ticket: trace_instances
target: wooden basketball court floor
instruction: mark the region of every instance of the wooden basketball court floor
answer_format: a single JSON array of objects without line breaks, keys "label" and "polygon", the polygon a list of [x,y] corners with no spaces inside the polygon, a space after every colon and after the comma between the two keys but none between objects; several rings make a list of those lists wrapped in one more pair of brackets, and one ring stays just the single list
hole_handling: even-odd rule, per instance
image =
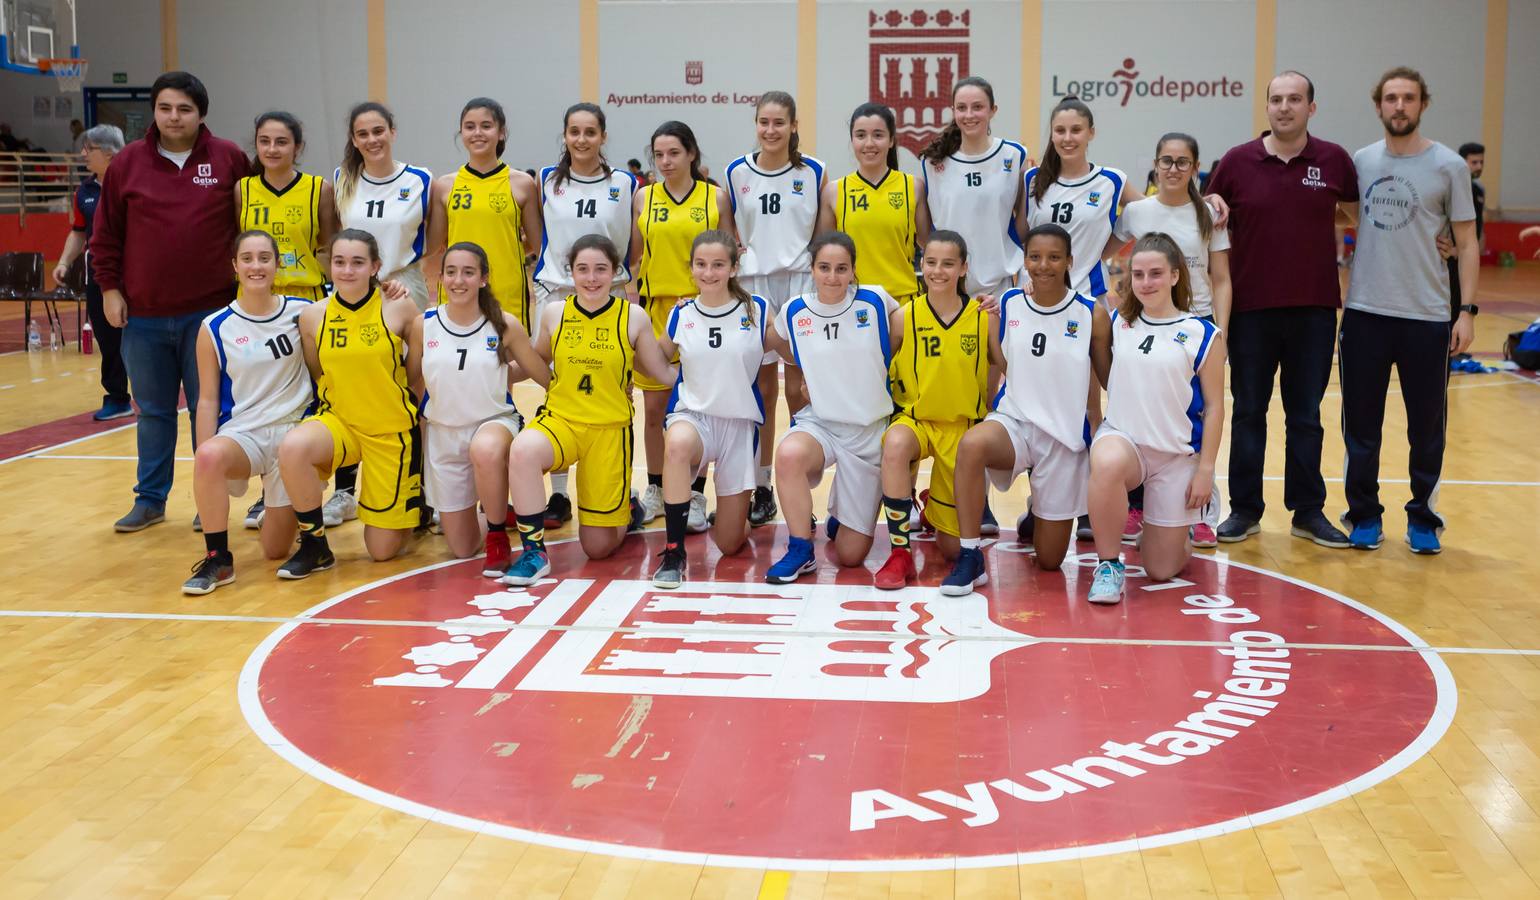
[{"label": "wooden basketball court floor", "polygon": [[[1446,667],[1459,696],[1439,699],[1447,720],[1387,774],[1286,813],[1180,838],[1091,847],[1074,833],[1090,816],[1054,813],[1036,821],[1071,838],[1059,852],[982,866],[965,827],[934,844],[924,867],[896,836],[890,866],[869,853],[864,866],[798,865],[778,850],[804,821],[811,835],[825,813],[842,820],[852,800],[803,796],[795,768],[785,770],[780,818],[766,821],[763,847],[750,832],[738,852],[765,865],[680,861],[675,832],[644,820],[652,807],[616,803],[608,816],[638,825],[633,849],[512,838],[451,797],[444,816],[339,788],[323,767],[407,796],[365,770],[388,753],[437,753],[432,742],[390,750],[429,727],[391,725],[402,709],[440,709],[443,741],[499,713],[458,716],[433,695],[359,716],[371,689],[331,693],[340,665],[319,652],[307,657],[266,642],[280,627],[387,640],[414,625],[397,619],[449,618],[431,608],[434,572],[422,594],[382,594],[380,621],[322,626],[298,618],[330,597],[449,559],[441,538],[428,537],[397,562],[367,563],[356,523],[332,531],[341,564],[303,583],[277,582],[251,531],[232,531],[240,580],[206,598],[185,598],[177,589],[203,546],[192,530],[191,465],[184,436],[167,522],[137,535],[114,535],[110,523],[129,507],[134,471],[133,427],[110,427],[79,439],[81,414],[97,404],[96,357],[67,352],[0,355],[0,432],[11,445],[0,468],[0,533],[7,534],[0,643],[0,897],[965,897],[1322,896],[1519,897],[1540,895],[1540,567],[1540,379],[1510,373],[1453,377],[1448,450],[1438,506],[1449,522],[1441,557],[1414,558],[1401,541],[1405,495],[1404,424],[1396,395],[1389,399],[1382,473],[1388,541],[1378,552],[1329,551],[1289,537],[1282,499],[1282,416],[1276,402],[1271,416],[1265,533],[1209,556],[1322,587],[1396,621],[1434,649],[1382,654],[1327,631],[1290,637],[1315,644],[1302,655],[1333,674],[1325,696],[1390,690],[1380,722],[1395,723],[1395,679],[1371,675],[1387,656]],[[992,619],[1028,632],[1064,612],[1063,648],[1125,654],[1096,676],[1104,698],[1130,686],[1115,662],[1127,658],[1154,682],[1168,675],[1189,631],[1129,631],[1144,610],[1181,605],[1169,592],[1133,598],[1108,619],[1084,611],[1084,577],[992,599]],[[572,776],[611,745],[562,740],[561,730],[582,731],[582,705],[505,706],[550,724],[556,751],[545,801],[556,816],[527,828],[563,836],[590,796]],[[1540,268],[1484,269],[1477,349],[1491,359],[1503,336],[1540,315]],[[774,745],[781,727],[810,747],[820,734],[858,734],[856,745],[829,748],[851,771],[889,763],[868,729],[847,733],[839,723],[883,704],[857,701],[749,736]],[[1155,804],[1187,825],[1213,821],[1200,769]],[[1343,510],[1336,384],[1323,402],[1330,516]],[[319,741],[331,757],[307,771],[257,720],[283,732],[283,716],[304,721],[283,739]],[[570,574],[642,579],[652,565],[642,548],[617,567]],[[915,748],[932,740],[966,750],[967,736],[912,729],[889,737]],[[738,702],[741,715],[759,716],[754,700],[702,698],[705,719]],[[1024,503],[1021,486],[994,501],[1007,530]],[[258,647],[271,651],[261,686],[240,683]],[[1145,799],[1128,807],[1128,836],[1148,836],[1134,819],[1153,808]],[[755,567],[779,549],[767,534],[755,537]],[[1234,743],[1224,763],[1239,773],[1249,757]],[[418,613],[383,616],[384,607],[417,600]],[[385,673],[411,640],[375,657]],[[907,789],[953,785],[965,779],[919,778]],[[269,718],[242,707],[249,697],[275,705]],[[806,858],[848,857],[843,848],[813,848]],[[697,810],[694,833],[711,832],[711,813]],[[1293,768],[1268,779],[1286,794]],[[1320,756],[1350,756],[1323,737]],[[497,756],[474,747],[466,767]],[[657,726],[688,728],[685,714]],[[1099,722],[1118,715],[1107,698]]]}]

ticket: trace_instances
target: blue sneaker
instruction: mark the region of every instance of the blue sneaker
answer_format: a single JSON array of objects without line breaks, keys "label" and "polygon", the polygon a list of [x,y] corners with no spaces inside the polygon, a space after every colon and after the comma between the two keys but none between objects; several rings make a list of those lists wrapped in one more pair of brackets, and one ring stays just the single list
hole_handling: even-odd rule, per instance
[{"label": "blue sneaker", "polygon": [[973,592],[975,588],[988,584],[988,577],[981,549],[975,548],[962,548],[951,572],[941,583],[940,594],[947,596],[965,596]]},{"label": "blue sneaker", "polygon": [[995,536],[999,534],[1000,528],[994,513],[986,501],[982,515],[980,529],[980,535],[985,536]]},{"label": "blue sneaker", "polygon": [[1413,553],[1421,555],[1435,555],[1440,553],[1442,548],[1437,531],[1429,526],[1414,523],[1408,525],[1408,530],[1405,539]]},{"label": "blue sneaker", "polygon": [[506,571],[501,579],[502,583],[515,586],[530,586],[551,572],[551,567],[547,553],[540,549],[526,548]]},{"label": "blue sneaker", "polygon": [[136,412],[130,403],[104,400],[102,407],[92,415],[94,421],[107,421],[134,416]]},{"label": "blue sneaker", "polygon": [[1379,548],[1383,542],[1383,530],[1381,520],[1378,518],[1374,518],[1355,524],[1349,536],[1349,543],[1353,549],[1366,550],[1374,550]]},{"label": "blue sneaker", "polygon": [[825,525],[826,536],[830,542],[834,540],[841,526],[838,520],[831,514]]},{"label": "blue sneaker", "polygon": [[1093,572],[1093,579],[1087,598],[1089,602],[1097,604],[1118,604],[1123,598],[1125,579],[1125,565],[1120,561],[1101,561]]},{"label": "blue sneaker", "polygon": [[774,584],[788,584],[794,582],[803,575],[813,572],[817,568],[811,540],[794,537],[790,537],[787,551],[769,570],[766,575],[766,582]]}]

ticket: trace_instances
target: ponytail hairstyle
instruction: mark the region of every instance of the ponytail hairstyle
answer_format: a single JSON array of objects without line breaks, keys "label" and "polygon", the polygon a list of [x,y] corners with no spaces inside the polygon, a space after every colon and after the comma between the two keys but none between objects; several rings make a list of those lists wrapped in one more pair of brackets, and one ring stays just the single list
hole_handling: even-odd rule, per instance
[{"label": "ponytail hairstyle", "polygon": [[240,233],[236,238],[231,248],[232,259],[238,256],[240,246],[246,239],[254,237],[265,237],[271,246],[275,259],[281,255],[281,251],[275,237],[268,231],[261,229],[250,229]]},{"label": "ponytail hairstyle", "polygon": [[[513,361],[513,349],[508,340],[508,327],[502,307],[492,292],[489,283],[481,286],[478,291],[477,300],[478,309],[489,324],[493,327],[498,339],[497,353],[499,362],[506,365]],[[463,251],[471,254],[477,258],[482,277],[490,279],[490,265],[488,256],[480,245],[467,241],[460,241],[448,247],[443,258],[447,261],[448,254],[458,251]]]},{"label": "ponytail hairstyle", "polygon": [[692,129],[685,123],[675,120],[662,122],[654,132],[649,141],[649,152],[653,151],[656,140],[663,136],[671,136],[680,141],[686,153],[690,155],[690,173],[693,180],[699,182],[706,180],[700,169],[700,149]]},{"label": "ponytail hairstyle", "polygon": [[[709,229],[698,234],[692,243],[691,256],[692,261],[696,251],[705,245],[717,245],[726,249],[730,264],[735,268],[739,265],[740,253],[737,242],[726,231],[719,229]],[[727,287],[728,293],[746,309],[746,315],[752,325],[755,321],[752,295],[741,284],[737,276],[729,276]]]},{"label": "ponytail hairstyle", "polygon": [[[960,149],[962,139],[960,127],[955,120],[955,111],[954,117],[920,154],[920,158],[939,163]],[[991,107],[995,106],[995,96],[991,84],[984,78],[977,76],[968,76],[956,82],[950,95],[954,105],[959,91],[966,87],[974,87],[983,91],[988,98]]]},{"label": "ponytail hairstyle", "polygon": [[1163,135],[1158,141],[1155,153],[1158,160],[1165,142],[1176,141],[1185,143],[1193,159],[1193,165],[1188,183],[1188,197],[1193,204],[1202,241],[1206,247],[1212,235],[1213,229],[1213,219],[1211,211],[1199,191],[1198,169],[1200,160],[1198,143],[1195,138],[1187,134],[1178,132],[1170,132]]},{"label": "ponytail hairstyle", "polygon": [[893,110],[889,107],[883,104],[872,102],[866,102],[856,107],[849,121],[849,128],[852,134],[856,121],[864,117],[876,116],[883,120],[889,132],[890,144],[887,155],[887,165],[889,169],[899,170],[899,159],[897,146],[896,119]]},{"label": "ponytail hairstyle", "polygon": [[[928,248],[931,244],[940,242],[950,244],[956,247],[961,261],[966,264],[968,257],[968,251],[966,242],[962,235],[954,230],[938,229],[931,232],[924,247]],[[957,284],[957,294],[965,303],[968,299],[965,277],[959,277]]]},{"label": "ponytail hairstyle", "polygon": [[852,238],[844,232],[831,230],[819,233],[811,241],[809,251],[811,260],[815,262],[821,250],[831,245],[843,248],[848,254],[853,270],[856,262],[856,246]]},{"label": "ponytail hairstyle", "polygon": [[[362,229],[354,228],[344,228],[334,234],[328,248],[329,256],[334,256],[334,248],[341,241],[357,241],[363,243],[367,246],[371,262],[380,262],[381,258],[378,243],[373,234]],[[377,289],[379,285],[379,272],[370,277],[370,286],[371,290]]]},{"label": "ponytail hairstyle", "polygon": [[[468,101],[462,109],[458,121],[462,124],[466,115],[474,109],[485,109],[490,112],[495,122],[505,135],[497,141],[495,156],[500,160],[506,147],[507,141],[507,121],[504,109],[498,101],[487,97],[475,97]],[[457,128],[456,138],[460,130]]]},{"label": "ponytail hairstyle", "polygon": [[300,153],[304,146],[303,129],[302,123],[292,113],[274,110],[263,113],[254,119],[253,134],[253,154],[251,158],[251,174],[261,176],[264,170],[257,154],[255,145],[256,135],[263,125],[269,122],[277,122],[283,125],[289,130],[295,146],[295,155],[296,163]]},{"label": "ponytail hairstyle", "polygon": [[[570,178],[572,162],[569,150],[566,145],[565,133],[573,115],[580,112],[591,114],[596,118],[601,135],[607,133],[606,117],[601,107],[593,103],[579,102],[571,106],[565,111],[563,119],[563,134],[560,151],[553,176],[553,187],[559,187]],[[612,170],[601,149],[598,154],[600,164],[605,178],[608,178]]]},{"label": "ponytail hairstyle", "polygon": [[1050,116],[1050,133],[1047,145],[1031,186],[1032,199],[1040,203],[1049,187],[1058,180],[1062,167],[1062,160],[1052,141],[1052,122],[1062,112],[1073,112],[1085,118],[1089,126],[1094,128],[1094,117],[1089,107],[1075,95],[1068,95],[1055,106]]},{"label": "ponytail hairstyle", "polygon": [[1164,232],[1151,232],[1138,239],[1134,244],[1130,253],[1130,265],[1119,288],[1122,298],[1118,313],[1128,322],[1134,322],[1143,310],[1143,306],[1131,288],[1131,272],[1133,256],[1143,252],[1158,252],[1165,256],[1168,263],[1179,278],[1172,288],[1173,305],[1183,313],[1190,309],[1191,297],[1190,276],[1186,267],[1185,256],[1175,241]]},{"label": "ponytail hairstyle", "polygon": [[[1030,229],[1023,237],[1022,244],[1024,249],[1029,246],[1031,241],[1034,237],[1043,236],[1055,238],[1063,243],[1066,260],[1072,264],[1073,258],[1073,241],[1068,231],[1058,224],[1044,223]],[[1064,283],[1066,288],[1072,288],[1073,284],[1070,276],[1070,268],[1067,264],[1064,275]]]},{"label": "ponytail hairstyle", "polygon": [[776,105],[785,109],[793,127],[788,140],[788,161],[793,168],[803,165],[803,157],[799,149],[799,135],[796,127],[797,121],[797,109],[795,100],[790,93],[782,91],[770,91],[761,95],[756,104],[755,111],[756,119],[765,105]]},{"label": "ponytail hairstyle", "polygon": [[607,236],[597,233],[589,233],[581,236],[575,240],[568,254],[567,263],[569,271],[575,264],[576,259],[581,251],[591,249],[597,249],[604,253],[617,272],[621,263],[621,256],[615,245]]},{"label": "ponytail hairstyle", "polygon": [[344,209],[351,199],[364,164],[362,154],[353,143],[353,127],[359,117],[370,112],[378,113],[385,121],[389,128],[395,129],[394,117],[387,107],[375,101],[366,101],[356,105],[350,110],[345,141],[344,157],[340,169],[340,175],[335,186],[335,196],[338,209]]}]

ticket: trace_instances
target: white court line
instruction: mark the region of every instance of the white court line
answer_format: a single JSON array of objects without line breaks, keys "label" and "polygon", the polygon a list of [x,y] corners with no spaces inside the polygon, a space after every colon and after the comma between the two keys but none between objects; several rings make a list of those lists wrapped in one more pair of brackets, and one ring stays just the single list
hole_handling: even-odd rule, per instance
[{"label": "white court line", "polygon": [[[1491,381],[1474,384],[1455,384],[1448,387],[1450,391],[1456,390],[1513,386],[1515,384],[1540,384],[1540,380],[1528,379],[1510,372],[1501,371],[1487,374],[1504,375],[1512,377],[1512,381]],[[1339,390],[1323,392],[1323,397],[1342,397],[1340,390]],[[1387,395],[1402,394],[1401,390],[1397,388],[1387,389]]]},{"label": "white court line", "polygon": [[[120,432],[126,429],[136,427],[137,422],[132,422],[107,430],[86,435],[50,446],[39,448],[35,450],[0,460],[0,465],[3,465],[25,459],[37,458],[50,451],[59,449],[99,437]],[[185,410],[178,410],[179,415]]]},{"label": "white court line", "polygon": [[[118,461],[138,461],[138,455],[77,455],[55,454],[40,454],[33,457],[35,459],[68,460],[95,460]],[[175,461],[184,462],[194,462],[194,457],[179,457],[174,457]]]}]

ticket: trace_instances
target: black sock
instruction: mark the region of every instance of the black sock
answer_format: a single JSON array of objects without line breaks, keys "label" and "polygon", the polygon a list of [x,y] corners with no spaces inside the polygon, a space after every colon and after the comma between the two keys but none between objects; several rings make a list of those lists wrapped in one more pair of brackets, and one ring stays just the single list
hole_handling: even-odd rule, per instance
[{"label": "black sock", "polygon": [[344,492],[355,493],[358,475],[358,464],[354,464],[337,468],[335,475],[335,490]]},{"label": "black sock", "polygon": [[229,556],[228,531],[211,532],[205,529],[203,533],[207,553],[218,553],[223,557]]},{"label": "black sock", "polygon": [[692,491],[699,493],[704,493],[706,486],[707,480],[705,475],[698,476],[692,484]]},{"label": "black sock", "polygon": [[667,543],[674,545],[680,545],[685,537],[690,504],[689,502],[677,503],[671,503],[665,502],[664,507]]},{"label": "black sock", "polygon": [[302,542],[318,541],[325,542],[325,529],[322,508],[318,506],[311,510],[302,511],[296,508],[295,512],[299,528],[299,537]]},{"label": "black sock", "polygon": [[489,533],[506,533],[506,522],[491,522],[490,519],[487,523],[487,529]]},{"label": "black sock", "polygon": [[647,476],[648,484],[651,485],[655,485],[661,488],[662,484],[662,474],[660,473],[655,474],[649,472]]},{"label": "black sock", "polygon": [[882,504],[892,547],[908,549],[910,542],[910,513],[914,503],[911,497],[897,498],[883,496]]},{"label": "black sock", "polygon": [[532,514],[517,516],[517,526],[522,545],[525,550],[545,551],[544,532],[544,511]]}]

